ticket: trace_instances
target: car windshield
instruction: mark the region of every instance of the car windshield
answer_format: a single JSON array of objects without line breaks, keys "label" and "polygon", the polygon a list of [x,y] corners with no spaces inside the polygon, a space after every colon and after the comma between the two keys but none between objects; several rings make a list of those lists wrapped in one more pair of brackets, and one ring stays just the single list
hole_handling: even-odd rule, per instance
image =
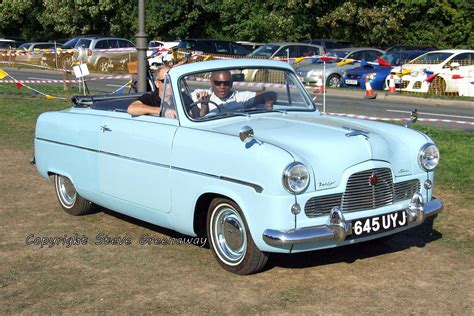
[{"label": "car windshield", "polygon": [[408,58],[409,54],[407,53],[402,52],[398,51],[393,51],[389,53],[387,53],[381,56],[382,59],[389,62],[393,66],[398,65],[396,66],[400,65],[400,61],[406,61]]},{"label": "car windshield", "polygon": [[21,45],[17,48],[20,50],[21,49],[26,49],[28,50],[31,44],[29,43],[25,43]]},{"label": "car windshield", "polygon": [[316,108],[312,100],[293,72],[287,70],[275,68],[241,68],[237,69],[222,69],[191,74],[183,77],[179,80],[182,101],[186,113],[192,120],[203,121],[234,116],[246,116],[269,112],[314,111]]},{"label": "car windshield", "polygon": [[443,62],[448,58],[453,55],[453,53],[445,52],[431,52],[423,55],[411,61],[410,64],[439,64]]},{"label": "car windshield", "polygon": [[271,57],[273,55],[280,46],[278,45],[262,45],[251,53],[250,52],[249,56]]}]

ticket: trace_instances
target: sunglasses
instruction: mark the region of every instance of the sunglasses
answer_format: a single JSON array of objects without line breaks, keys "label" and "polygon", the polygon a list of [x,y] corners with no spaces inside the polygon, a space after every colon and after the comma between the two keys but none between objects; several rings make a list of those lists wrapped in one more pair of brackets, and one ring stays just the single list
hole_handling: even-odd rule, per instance
[{"label": "sunglasses", "polygon": [[227,87],[230,87],[232,85],[232,81],[227,81],[213,80],[214,85],[219,86],[223,85],[222,84]]}]

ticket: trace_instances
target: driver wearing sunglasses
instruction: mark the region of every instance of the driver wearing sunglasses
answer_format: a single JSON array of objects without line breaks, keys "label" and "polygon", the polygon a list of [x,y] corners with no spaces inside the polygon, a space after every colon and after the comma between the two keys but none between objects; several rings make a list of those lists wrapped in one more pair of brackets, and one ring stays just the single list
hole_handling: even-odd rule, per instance
[{"label": "driver wearing sunglasses", "polygon": [[193,101],[199,101],[202,103],[198,106],[201,110],[201,116],[205,115],[208,111],[212,111],[216,108],[215,104],[223,106],[224,110],[229,111],[244,109],[254,105],[263,103],[265,108],[270,109],[273,107],[273,102],[277,99],[274,95],[264,91],[252,92],[254,91],[237,91],[233,89],[232,90],[233,84],[231,72],[227,70],[214,71],[211,76],[211,89],[205,90],[195,90],[191,95]]}]

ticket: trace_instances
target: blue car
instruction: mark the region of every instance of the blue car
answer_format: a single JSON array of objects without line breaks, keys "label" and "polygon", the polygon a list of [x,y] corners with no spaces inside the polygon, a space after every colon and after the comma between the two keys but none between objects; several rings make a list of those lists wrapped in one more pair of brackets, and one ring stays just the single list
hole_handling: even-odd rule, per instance
[{"label": "blue car", "polygon": [[[35,163],[40,174],[54,185],[57,198],[64,211],[72,215],[86,215],[97,205],[190,236],[207,238],[209,247],[217,262],[226,270],[242,275],[259,272],[265,265],[270,253],[295,253],[342,246],[388,236],[419,225],[442,209],[442,203],[432,196],[435,170],[439,161],[439,152],[431,137],[410,128],[379,122],[329,116],[320,112],[290,65],[279,61],[255,59],[230,59],[191,63],[173,67],[164,79],[162,93],[160,115],[130,115],[128,106],[137,96],[75,97],[73,107],[60,111],[43,113],[38,119],[35,132]],[[255,80],[249,80],[246,70],[256,71]],[[131,243],[140,242],[132,236]]]},{"label": "blue car", "polygon": [[366,64],[359,67],[347,70],[342,79],[341,80],[341,87],[348,88],[360,88],[365,90],[366,86],[365,84],[366,78],[368,78],[372,88],[376,90],[383,90],[385,87],[385,78],[389,75],[391,70],[394,66],[398,66],[427,52],[427,50],[416,50],[414,51],[392,51],[386,54],[381,57],[383,60],[388,62],[387,65]]}]

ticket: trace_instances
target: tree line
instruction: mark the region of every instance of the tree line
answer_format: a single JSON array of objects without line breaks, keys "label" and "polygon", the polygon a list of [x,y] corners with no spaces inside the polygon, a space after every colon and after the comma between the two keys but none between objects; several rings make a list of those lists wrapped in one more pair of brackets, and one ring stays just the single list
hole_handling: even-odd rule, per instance
[{"label": "tree line", "polygon": [[[376,0],[372,1],[358,0],[347,1],[327,0],[146,0],[146,29],[149,39],[171,40],[187,38],[206,38],[263,42],[291,41],[296,42],[312,38],[328,38],[350,40],[361,46],[376,46],[384,48],[398,43],[409,44],[431,45],[440,48],[474,48],[474,0]],[[19,38],[25,40],[42,40],[65,39],[78,35],[89,34],[122,36],[134,40],[138,25],[138,1],[116,0],[2,0],[0,4],[0,36]]]}]

